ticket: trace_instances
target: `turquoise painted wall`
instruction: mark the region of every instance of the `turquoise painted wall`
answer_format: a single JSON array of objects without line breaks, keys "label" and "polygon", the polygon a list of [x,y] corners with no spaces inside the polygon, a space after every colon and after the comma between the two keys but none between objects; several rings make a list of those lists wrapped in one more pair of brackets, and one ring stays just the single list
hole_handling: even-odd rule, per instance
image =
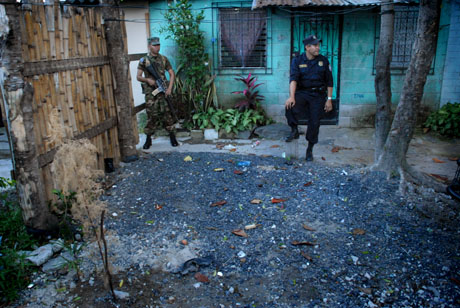
[{"label": "turquoise painted wall", "polygon": [[[242,96],[230,93],[233,91],[242,90],[244,84],[233,79],[238,75],[242,74],[246,75],[250,72],[258,78],[258,82],[265,83],[258,87],[260,94],[265,96],[264,106],[283,104],[288,95],[289,87],[288,83],[289,77],[291,28],[290,17],[275,10],[268,13],[271,18],[271,26],[268,35],[271,39],[271,43],[268,47],[268,58],[272,69],[267,72],[264,70],[248,71],[250,70],[227,70],[225,75],[218,75],[216,79],[216,86],[218,93],[219,104],[228,107],[232,107]],[[177,51],[174,41],[170,39],[165,39],[166,33],[160,33],[160,29],[166,25],[162,14],[167,9],[167,5],[166,1],[154,1],[150,3],[150,28],[152,36],[156,35],[160,36],[161,42],[161,53],[167,56],[170,60],[173,66],[176,67],[176,61]],[[211,1],[198,0],[192,2],[192,7],[197,14],[203,8],[205,16],[204,20],[201,25],[201,29],[205,32],[205,43],[210,60],[213,54],[213,33],[213,23],[217,23],[215,15],[213,21],[213,13],[211,7]],[[234,4],[238,6],[243,2],[243,5],[250,7],[253,1],[241,1],[231,2],[218,0],[219,6],[230,4]],[[217,37],[216,32],[214,36]]]},{"label": "turquoise painted wall", "polygon": [[[374,41],[378,15],[378,10],[363,10],[355,13],[345,14],[343,18],[340,72],[340,105],[354,106],[375,104],[374,78],[373,69],[375,46]],[[264,107],[269,110],[276,110],[281,121],[284,102],[288,95],[288,88],[291,42],[291,18],[286,12],[276,9],[272,9],[268,12],[271,17],[271,26],[268,32],[271,43],[268,47],[268,56],[270,69],[268,72],[260,71],[253,72],[264,85],[259,87],[260,93],[265,96]],[[434,74],[428,76],[422,103],[430,109],[437,109],[439,105],[449,29],[450,15],[450,1],[446,0],[443,4],[441,15],[441,24],[436,53],[434,69]],[[162,44],[160,52],[169,57],[174,67],[177,54],[176,47],[173,41],[165,39],[166,34],[158,31],[166,25],[162,14],[167,8],[167,1],[152,1],[150,4],[151,34],[160,36]],[[243,84],[233,79],[238,74],[246,74],[250,71],[235,70],[229,75],[218,75],[216,80],[219,102],[222,106],[231,107],[238,100],[238,96],[230,92],[242,89]],[[195,12],[204,9],[205,17],[201,27],[205,34],[205,42],[210,58],[213,54],[213,26],[217,21],[211,9],[212,1],[197,0],[192,2]],[[398,103],[405,75],[392,75],[393,104]],[[251,5],[252,1],[235,1],[215,0],[220,6],[231,3],[239,6],[242,2],[247,6]]]},{"label": "turquoise painted wall", "polygon": [[[374,80],[375,76],[373,73],[374,49],[379,47],[374,45],[374,40],[376,28],[380,26],[376,20],[377,16],[375,12],[368,11],[344,16],[341,67],[341,86],[340,93],[341,104],[352,105],[375,104],[376,100],[374,88]],[[430,109],[437,109],[439,106],[447,44],[450,18],[450,2],[446,0],[442,7],[440,23],[440,29],[437,46],[433,73],[428,76],[424,91],[424,95],[422,104]],[[392,100],[393,104],[398,104],[404,81],[404,75],[392,74]]]}]

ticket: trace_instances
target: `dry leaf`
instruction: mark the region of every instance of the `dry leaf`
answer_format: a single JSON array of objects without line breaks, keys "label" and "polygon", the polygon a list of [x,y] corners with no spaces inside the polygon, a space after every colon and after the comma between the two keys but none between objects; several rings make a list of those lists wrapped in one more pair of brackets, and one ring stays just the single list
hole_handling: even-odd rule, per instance
[{"label": "dry leaf", "polygon": [[244,230],[240,229],[237,229],[232,231],[233,234],[238,236],[247,238],[248,236],[246,232]]},{"label": "dry leaf", "polygon": [[214,171],[217,172],[221,172],[225,170],[224,168],[215,168]]},{"label": "dry leaf", "polygon": [[245,228],[247,230],[255,229],[256,228],[262,225],[260,224],[249,224],[251,225],[246,225]]},{"label": "dry leaf", "polygon": [[236,152],[236,148],[232,149],[228,150],[231,152]]},{"label": "dry leaf", "polygon": [[281,146],[277,145],[273,145],[269,148],[278,148]]},{"label": "dry leaf", "polygon": [[445,163],[445,162],[436,158],[432,158],[432,160],[436,163]]},{"label": "dry leaf", "polygon": [[194,278],[198,281],[203,283],[207,283],[209,282],[209,278],[206,276],[198,272],[194,275]]},{"label": "dry leaf", "polygon": [[287,199],[272,198],[271,201],[271,203],[279,203],[287,201]]},{"label": "dry leaf", "polygon": [[243,174],[244,172],[240,170],[234,170],[234,172],[232,173],[239,175]]},{"label": "dry leaf", "polygon": [[423,133],[426,133],[424,134],[429,133],[427,132],[431,129],[427,127],[426,127],[424,128],[423,129]]},{"label": "dry leaf", "polygon": [[350,150],[353,148],[338,146],[334,146],[331,151],[332,152],[334,153],[339,151],[340,150]]},{"label": "dry leaf", "polygon": [[261,156],[261,157],[265,158],[272,157],[272,155],[267,154],[263,154],[259,156]]},{"label": "dry leaf", "polygon": [[306,241],[294,241],[290,243],[295,246],[303,245],[310,246],[315,246],[315,243],[310,242]]},{"label": "dry leaf", "polygon": [[460,158],[456,157],[449,157],[448,160],[452,161],[456,161]]},{"label": "dry leaf", "polygon": [[450,180],[447,177],[436,174],[434,174],[430,173],[429,175],[443,182],[447,182]]},{"label": "dry leaf", "polygon": [[184,160],[185,161],[187,162],[192,161],[192,157],[188,155],[188,156],[185,157]]},{"label": "dry leaf", "polygon": [[163,206],[159,204],[155,204],[155,209],[159,210],[162,209]]},{"label": "dry leaf", "polygon": [[228,191],[228,188],[226,187],[224,187],[224,191]]},{"label": "dry leaf", "polygon": [[252,204],[258,204],[262,203],[262,200],[258,199],[254,199],[249,202]]},{"label": "dry leaf", "polygon": [[451,277],[450,280],[455,283],[459,286],[460,286],[460,280],[454,277]]},{"label": "dry leaf", "polygon": [[311,262],[313,261],[312,257],[307,254],[308,253],[302,252],[301,251],[301,255],[306,259]]},{"label": "dry leaf", "polygon": [[308,187],[308,186],[312,185],[312,181],[310,181],[306,183],[302,186]]},{"label": "dry leaf", "polygon": [[310,227],[305,224],[303,224],[303,228],[306,230],[311,231],[316,231],[316,229]]},{"label": "dry leaf", "polygon": [[235,162],[231,159],[228,159],[227,162],[231,163]]},{"label": "dry leaf", "polygon": [[211,204],[211,207],[220,206],[224,205],[228,202],[224,200],[221,201],[218,201]]},{"label": "dry leaf", "polygon": [[182,239],[180,243],[184,245],[188,245],[188,241],[184,239],[183,240]]},{"label": "dry leaf", "polygon": [[325,157],[321,157],[321,158],[324,162],[326,159]]},{"label": "dry leaf", "polygon": [[365,230],[358,228],[356,228],[352,230],[352,234],[355,235],[363,235],[367,232]]}]

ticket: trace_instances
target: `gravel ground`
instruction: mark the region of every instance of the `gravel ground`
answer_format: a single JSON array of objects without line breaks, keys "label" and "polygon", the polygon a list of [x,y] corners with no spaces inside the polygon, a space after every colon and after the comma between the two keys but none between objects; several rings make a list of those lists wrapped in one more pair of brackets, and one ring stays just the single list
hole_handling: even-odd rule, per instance
[{"label": "gravel ground", "polygon": [[[117,289],[130,292],[130,299],[115,305],[119,307],[460,307],[460,257],[458,215],[450,213],[447,217],[433,219],[426,209],[445,205],[438,197],[428,201],[416,195],[403,198],[397,194],[398,182],[386,180],[382,173],[366,173],[352,167],[332,168],[318,162],[308,163],[296,159],[289,165],[283,158],[206,153],[154,153],[118,170],[115,183],[103,196],[110,206],[106,224]],[[88,245],[82,257],[83,280],[62,298],[55,297],[52,307],[108,307],[107,296],[93,285],[99,278],[93,271],[97,259],[92,256],[94,245]],[[203,256],[212,260],[210,265],[203,266],[198,270],[204,276],[196,276],[195,272],[184,274],[176,273],[185,260]],[[39,307],[48,305],[43,294],[25,293]],[[85,304],[73,301],[77,296],[86,298]],[[249,166],[238,166],[245,161],[251,162]],[[184,161],[187,155],[191,155],[191,161]],[[119,288],[121,279],[126,283]]]}]

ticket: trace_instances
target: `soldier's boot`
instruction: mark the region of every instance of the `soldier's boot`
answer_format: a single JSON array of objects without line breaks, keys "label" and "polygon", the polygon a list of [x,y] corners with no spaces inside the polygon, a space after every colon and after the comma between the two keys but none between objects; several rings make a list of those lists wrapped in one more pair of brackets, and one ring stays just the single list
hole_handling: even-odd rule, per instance
[{"label": "soldier's boot", "polygon": [[289,135],[285,138],[285,142],[290,142],[295,139],[299,139],[299,134],[297,126],[291,126],[291,131]]},{"label": "soldier's boot", "polygon": [[146,135],[146,140],[143,146],[143,149],[148,149],[150,148],[152,144],[151,135]]},{"label": "soldier's boot", "polygon": [[179,144],[175,136],[174,132],[170,132],[169,134],[171,146],[176,147],[179,145]]},{"label": "soldier's boot", "polygon": [[313,155],[312,153],[314,144],[313,144],[309,142],[308,145],[307,149],[306,150],[306,161],[313,161]]}]

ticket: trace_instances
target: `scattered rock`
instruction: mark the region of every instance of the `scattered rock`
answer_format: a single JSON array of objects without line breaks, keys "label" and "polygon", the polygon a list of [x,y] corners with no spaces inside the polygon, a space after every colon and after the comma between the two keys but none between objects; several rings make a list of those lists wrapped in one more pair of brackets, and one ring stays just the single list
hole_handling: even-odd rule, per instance
[{"label": "scattered rock", "polygon": [[43,246],[42,246],[31,252],[27,258],[27,259],[37,266],[41,266],[42,265],[50,259],[53,255],[54,254],[53,249],[53,244],[47,244]]},{"label": "scattered rock", "polygon": [[115,295],[118,299],[125,300],[129,298],[130,296],[130,294],[126,292],[117,290],[114,290]]}]

